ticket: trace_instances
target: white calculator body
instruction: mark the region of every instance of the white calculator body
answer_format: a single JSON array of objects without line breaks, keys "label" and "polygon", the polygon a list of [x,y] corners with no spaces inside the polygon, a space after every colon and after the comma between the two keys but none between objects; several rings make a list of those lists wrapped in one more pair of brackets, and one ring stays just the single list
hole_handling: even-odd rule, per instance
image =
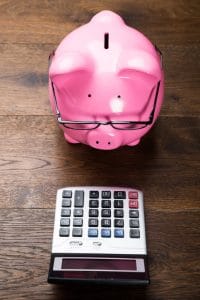
[{"label": "white calculator body", "polygon": [[48,280],[51,283],[56,283],[70,281],[83,281],[109,283],[140,284],[148,284],[149,280],[147,266],[147,255],[145,231],[144,211],[143,202],[143,193],[133,188],[119,187],[78,186],[76,187],[68,187],[57,190],[55,218],[51,259]]}]

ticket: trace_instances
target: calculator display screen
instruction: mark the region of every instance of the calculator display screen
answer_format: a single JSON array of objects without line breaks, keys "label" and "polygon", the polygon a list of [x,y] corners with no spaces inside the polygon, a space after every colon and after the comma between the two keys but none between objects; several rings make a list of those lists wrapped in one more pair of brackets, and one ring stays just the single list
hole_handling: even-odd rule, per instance
[{"label": "calculator display screen", "polygon": [[111,271],[116,270],[114,271],[127,270],[132,271],[137,270],[137,266],[136,261],[135,259],[111,259],[113,258],[106,259],[100,258],[102,259],[91,259],[93,258],[87,259],[88,258],[80,259],[81,258],[75,259],[67,259],[63,258],[61,268],[66,270],[104,270]]}]

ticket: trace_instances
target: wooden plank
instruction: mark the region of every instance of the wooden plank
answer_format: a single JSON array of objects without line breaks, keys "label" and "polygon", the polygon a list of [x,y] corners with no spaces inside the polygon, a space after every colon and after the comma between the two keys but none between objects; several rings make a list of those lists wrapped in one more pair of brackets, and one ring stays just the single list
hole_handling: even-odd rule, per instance
[{"label": "wooden plank", "polygon": [[[161,117],[156,125],[137,147],[123,147],[115,151],[99,151],[80,144],[72,145],[65,142],[62,132],[55,122],[53,117],[45,116],[9,116],[0,118],[0,139],[3,143],[0,150],[0,187],[0,207],[54,207],[56,189],[69,185],[114,185],[135,186],[142,189],[147,196],[147,201],[151,201],[152,205],[163,207],[169,204],[175,206],[176,202],[187,207],[197,207],[199,174],[199,145],[198,141],[199,133],[199,118],[183,118]],[[154,200],[158,198],[160,199],[159,205]],[[196,196],[191,198],[191,194]]]},{"label": "wooden plank", "polygon": [[88,22],[94,14],[101,10],[108,9],[113,10],[122,15],[129,25],[135,27],[148,35],[151,39],[160,43],[167,40],[169,43],[178,44],[189,44],[196,41],[199,37],[197,29],[199,26],[199,2],[194,0],[189,3],[181,1],[172,2],[172,0],[167,2],[155,1],[151,0],[147,4],[141,1],[122,1],[118,0],[114,2],[112,0],[97,2],[98,1],[73,1],[70,5],[65,1],[59,1],[56,5],[50,1],[35,1],[30,3],[26,1],[16,1],[15,3],[8,1],[1,2],[0,11],[1,25],[3,28],[0,33],[0,40],[4,43],[47,43],[51,42],[56,43],[69,32],[78,26]]},{"label": "wooden plank", "polygon": [[[106,296],[110,299],[119,299],[119,295],[130,298],[133,292],[133,287],[126,287],[126,291],[121,287],[109,288],[107,287],[89,286],[70,285],[70,288],[54,287],[46,283],[50,258],[54,211],[47,209],[23,209],[19,210],[7,209],[1,209],[0,214],[1,238],[0,259],[0,272],[1,276],[0,283],[0,296],[2,300],[8,299],[14,289],[15,293],[15,299],[56,299],[64,299],[67,291],[67,299],[79,299],[81,290],[85,296],[96,295],[97,299],[101,299]],[[174,212],[172,208],[170,211],[160,210],[156,210],[150,208],[146,211],[148,250],[149,248],[149,267],[150,275],[152,280],[150,288],[145,290],[145,295],[150,299],[157,299],[157,295],[163,299],[180,299],[183,294],[187,300],[194,299],[199,292],[199,285],[195,284],[198,279],[198,256],[200,248],[199,242],[197,238],[198,234],[199,211],[193,211],[191,215],[191,210]],[[144,297],[144,289],[134,288],[134,296],[138,296]]]},{"label": "wooden plank", "polygon": [[[0,77],[0,115],[51,115],[50,105],[48,98],[48,55],[55,45],[50,44],[46,45],[24,44],[0,44],[0,51],[2,54],[0,57],[1,72]],[[178,116],[186,114],[189,116],[199,116],[200,110],[198,103],[199,97],[200,87],[199,83],[200,79],[200,50],[198,46],[191,45],[182,47],[169,45],[163,49],[165,74],[165,97],[163,107],[161,111],[161,116]],[[176,66],[175,71],[173,66]]]},{"label": "wooden plank", "polygon": [[[177,158],[177,155],[183,156],[191,155],[194,159],[198,157],[199,146],[198,142],[199,124],[199,117],[160,117],[149,133],[143,138],[142,143],[135,147],[124,147],[119,149],[119,151],[99,151],[83,145],[73,145],[66,143],[63,137],[63,131],[59,128],[54,116],[0,116],[0,136],[2,145],[1,150],[6,154],[18,153],[42,156],[49,155],[56,156],[58,155],[67,158],[66,153],[70,156],[73,151],[77,151],[77,154],[82,151],[89,154],[81,159],[89,159],[92,154],[97,155],[101,158],[105,157],[114,159],[118,155],[122,155],[123,151],[132,157],[132,153],[139,155],[143,157],[149,154],[149,159],[147,158],[150,162],[150,158],[168,158],[172,157]],[[80,153],[79,159],[82,155]]]},{"label": "wooden plank", "polygon": [[[199,37],[200,15],[200,2],[195,0],[143,1],[119,0],[85,1],[38,1],[20,1],[0,0],[0,7],[0,186],[0,299],[31,300],[80,299],[81,295],[89,299],[129,299],[168,300],[197,299],[200,294],[199,282],[200,278],[199,261],[200,244],[199,235],[200,206],[199,201],[199,134],[200,50]],[[158,122],[137,147],[124,147],[114,151],[99,151],[83,145],[73,145],[66,143],[51,112],[48,98],[47,83],[48,64],[47,59],[50,51],[58,45],[63,37],[77,27],[89,21],[94,14],[103,9],[110,9],[120,14],[130,26],[137,28],[150,38],[163,51],[165,74],[165,99]],[[146,289],[134,287],[115,287],[70,285],[65,287],[49,285],[46,283],[49,264],[54,217],[56,190],[67,185],[93,185],[134,186],[144,191],[147,239],[151,285]]]}]

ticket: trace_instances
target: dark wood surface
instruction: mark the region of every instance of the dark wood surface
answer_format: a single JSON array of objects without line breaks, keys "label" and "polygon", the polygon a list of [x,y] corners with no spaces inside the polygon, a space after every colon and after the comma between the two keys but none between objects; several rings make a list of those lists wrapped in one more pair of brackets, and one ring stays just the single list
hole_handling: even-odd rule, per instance
[{"label": "dark wood surface", "polygon": [[[41,299],[110,299],[195,300],[200,298],[199,256],[200,252],[199,225],[199,122],[200,107],[199,103],[200,81],[200,6],[199,0],[141,1],[122,0],[98,1],[16,1],[0,0],[0,176],[0,299]],[[47,88],[47,59],[49,54],[59,43],[63,37],[76,27],[89,21],[94,14],[103,9],[110,9],[120,14],[128,24],[145,33],[163,51],[165,72],[165,99],[161,114],[155,126],[136,148],[125,147],[111,152],[98,151],[83,145],[71,145],[66,143],[50,110]],[[133,287],[71,286],[66,287],[50,285],[46,283],[50,257],[53,227],[56,189],[67,185],[119,185],[134,186],[144,191],[145,199],[146,224],[151,284],[146,289]]]}]

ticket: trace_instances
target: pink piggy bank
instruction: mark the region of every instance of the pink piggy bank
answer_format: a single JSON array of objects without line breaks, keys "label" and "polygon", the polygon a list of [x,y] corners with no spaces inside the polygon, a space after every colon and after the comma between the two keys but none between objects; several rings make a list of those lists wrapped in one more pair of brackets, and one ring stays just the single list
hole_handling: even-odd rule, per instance
[{"label": "pink piggy bank", "polygon": [[50,100],[53,111],[56,115],[59,125],[63,129],[66,140],[71,143],[83,143],[98,149],[108,150],[115,149],[124,145],[135,146],[146,133],[150,130],[159,114],[163,99],[163,76],[161,53],[143,34],[125,24],[120,16],[110,11],[102,11],[95,15],[89,23],[78,28],[65,37],[56,50],[50,57],[49,78],[49,88]]}]

